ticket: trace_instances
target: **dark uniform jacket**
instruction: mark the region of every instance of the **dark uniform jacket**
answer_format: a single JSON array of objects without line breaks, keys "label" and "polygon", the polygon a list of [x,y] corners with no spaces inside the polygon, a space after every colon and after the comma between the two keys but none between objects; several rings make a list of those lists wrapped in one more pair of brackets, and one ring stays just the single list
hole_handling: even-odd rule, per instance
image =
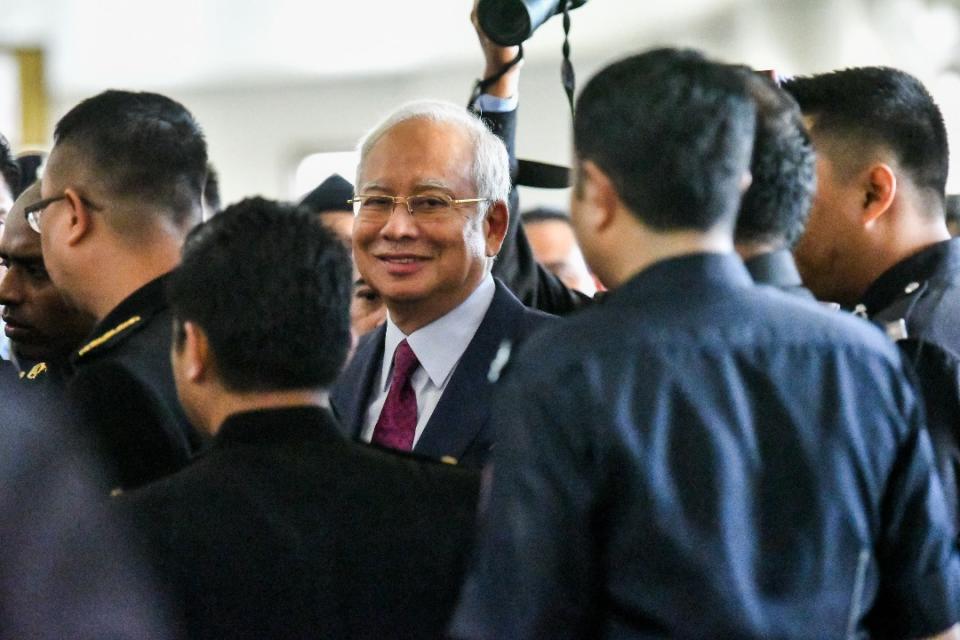
[{"label": "dark uniform jacket", "polygon": [[450,465],[346,441],[328,411],[314,406],[236,413],[223,424],[211,447],[180,473],[118,498],[118,509],[141,523],[140,543],[181,606],[187,637],[218,639],[404,639],[441,637],[455,603],[472,541],[479,475]]},{"label": "dark uniform jacket", "polygon": [[68,399],[82,428],[96,440],[98,450],[114,486],[130,488],[174,472],[186,465],[201,443],[201,439],[184,415],[177,398],[170,361],[172,317],[165,298],[165,276],[150,282],[129,296],[95,327],[91,338],[71,359],[75,372],[68,384]]},{"label": "dark uniform jacket", "polygon": [[811,301],[815,299],[813,295],[803,284],[792,254],[789,250],[785,248],[761,254],[744,261],[745,266],[756,284],[771,286],[785,292]]},{"label": "dark uniform jacket", "polygon": [[[497,281],[495,294],[486,315],[454,370],[452,377],[414,449],[417,453],[437,459],[450,457],[467,467],[481,468],[486,462],[495,437],[489,422],[494,383],[489,375],[500,350],[513,348],[520,344],[539,327],[555,317],[524,307],[501,281]],[[331,401],[335,414],[349,437],[359,439],[362,434],[366,416],[382,366],[386,326],[382,325],[362,338],[352,359],[337,381],[331,393]]]},{"label": "dark uniform jacket", "polygon": [[526,343],[506,368],[492,409],[499,440],[493,454],[490,505],[474,562],[454,622],[454,638],[860,638],[865,630],[877,637],[924,637],[948,628],[960,617],[960,567],[918,400],[903,376],[897,349],[868,323],[753,283],[737,256],[700,254],[659,261],[608,295],[604,302],[544,329]]},{"label": "dark uniform jacket", "polygon": [[918,385],[925,402],[928,426],[954,521],[960,526],[960,238],[935,244],[890,268],[873,283],[864,296],[857,311],[887,330],[889,335],[896,341],[915,372]]}]

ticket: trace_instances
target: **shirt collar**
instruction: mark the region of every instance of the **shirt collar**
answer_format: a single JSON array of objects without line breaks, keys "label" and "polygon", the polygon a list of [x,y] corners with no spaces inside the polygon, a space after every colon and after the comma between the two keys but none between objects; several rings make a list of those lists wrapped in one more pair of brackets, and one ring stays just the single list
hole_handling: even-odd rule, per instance
[{"label": "shirt collar", "polygon": [[739,256],[731,252],[723,253],[697,253],[665,258],[645,268],[620,286],[608,292],[603,299],[604,304],[632,304],[660,295],[677,296],[679,291],[688,296],[697,296],[732,288],[751,288],[755,285]]},{"label": "shirt collar", "polygon": [[481,324],[492,302],[496,288],[492,275],[488,274],[465,301],[443,316],[407,336],[393,323],[388,314],[385,338],[381,380],[384,393],[389,389],[391,371],[395,349],[405,338],[435,387],[442,388]]},{"label": "shirt collar", "polygon": [[912,282],[921,282],[935,277],[941,273],[954,273],[960,266],[960,237],[936,243],[892,266],[873,282],[865,293],[861,302],[871,314],[882,311],[892,304],[904,291],[905,286]]}]

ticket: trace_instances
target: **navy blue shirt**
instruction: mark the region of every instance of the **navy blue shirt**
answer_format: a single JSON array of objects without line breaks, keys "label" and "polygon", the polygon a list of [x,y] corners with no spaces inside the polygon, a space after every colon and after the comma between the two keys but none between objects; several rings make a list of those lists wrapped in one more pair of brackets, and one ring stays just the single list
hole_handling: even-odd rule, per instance
[{"label": "navy blue shirt", "polygon": [[493,480],[480,546],[453,625],[456,638],[652,638],[657,637],[840,638],[867,631],[878,636],[915,637],[942,631],[957,621],[960,598],[960,567],[918,400],[903,376],[896,348],[869,324],[765,287],[754,287],[742,263],[732,255],[706,254],[666,260],[647,268],[596,306],[546,329],[524,346],[508,369],[493,410],[499,443],[493,452]]}]

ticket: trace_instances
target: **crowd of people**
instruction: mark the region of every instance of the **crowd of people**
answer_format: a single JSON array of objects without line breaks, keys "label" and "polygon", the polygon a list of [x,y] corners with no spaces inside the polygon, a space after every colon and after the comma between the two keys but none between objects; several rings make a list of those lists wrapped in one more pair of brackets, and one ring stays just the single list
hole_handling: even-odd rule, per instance
[{"label": "crowd of people", "polygon": [[689,50],[664,48],[624,57],[591,77],[576,100],[570,213],[518,210],[515,149],[520,73],[516,48],[496,45],[477,29],[489,81],[468,107],[428,99],[398,106],[362,138],[356,176],[331,176],[296,204],[252,197],[222,208],[201,126],[184,105],[159,94],[111,90],[86,99],[59,120],[40,176],[17,165],[9,145],[0,145],[1,303],[11,356],[0,363],[0,638],[960,638],[960,240],[951,240],[946,224],[947,139],[942,114],[921,82],[903,71],[878,66],[783,80]]}]

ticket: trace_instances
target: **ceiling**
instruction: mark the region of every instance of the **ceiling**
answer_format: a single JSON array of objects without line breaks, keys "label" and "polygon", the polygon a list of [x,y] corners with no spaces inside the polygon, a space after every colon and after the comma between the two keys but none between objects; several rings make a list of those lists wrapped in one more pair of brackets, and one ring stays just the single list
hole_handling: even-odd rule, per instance
[{"label": "ceiling", "polygon": [[[275,83],[279,81],[308,80],[340,75],[401,73],[479,58],[476,41],[468,18],[473,0],[270,0],[166,0],[162,2],[136,0],[30,0],[26,2],[6,1],[0,22],[0,46],[42,46],[47,52],[48,85],[55,94],[95,92],[108,85],[152,89]],[[743,2],[739,0],[672,0],[666,3],[637,0],[593,0],[573,14],[572,41],[575,56],[635,48],[629,45],[642,33]],[[529,55],[548,50],[555,56],[562,40],[560,19],[544,26],[528,46]]]}]

